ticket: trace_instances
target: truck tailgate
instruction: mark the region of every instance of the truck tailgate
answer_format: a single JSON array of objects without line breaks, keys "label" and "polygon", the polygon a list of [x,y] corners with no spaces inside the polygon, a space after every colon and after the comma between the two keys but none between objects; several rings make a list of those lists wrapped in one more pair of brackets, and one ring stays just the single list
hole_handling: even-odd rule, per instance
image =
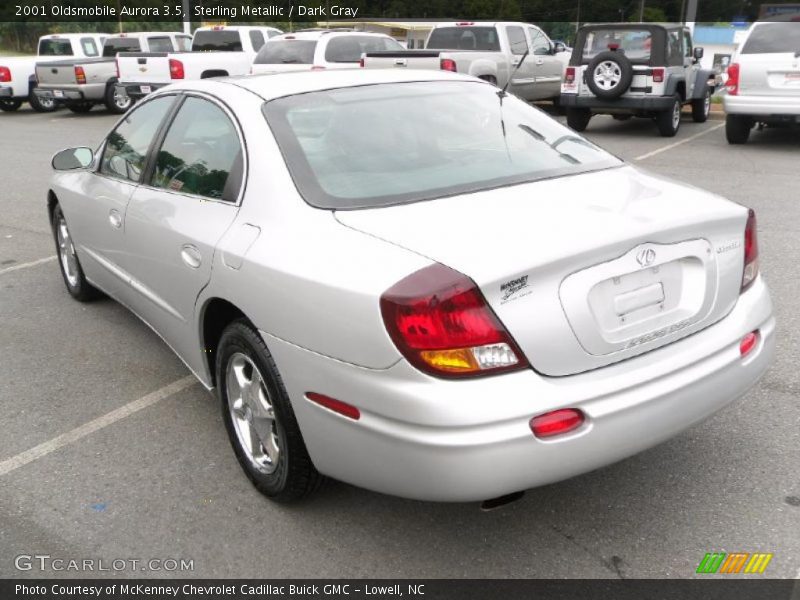
[{"label": "truck tailgate", "polygon": [[154,83],[159,82],[168,83],[172,81],[169,66],[170,54],[166,53],[118,53],[117,61],[119,72],[119,82],[129,82]]},{"label": "truck tailgate", "polygon": [[36,77],[39,84],[77,84],[75,73],[75,66],[80,63],[74,61],[66,61],[38,63],[36,66]]},{"label": "truck tailgate", "polygon": [[426,51],[398,51],[372,52],[364,54],[364,68],[403,68],[436,70],[440,70],[440,51]]}]

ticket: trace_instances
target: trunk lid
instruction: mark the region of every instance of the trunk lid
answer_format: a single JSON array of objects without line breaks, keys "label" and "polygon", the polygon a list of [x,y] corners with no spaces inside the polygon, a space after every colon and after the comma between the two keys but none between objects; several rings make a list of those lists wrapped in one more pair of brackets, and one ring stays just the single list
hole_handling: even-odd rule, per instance
[{"label": "trunk lid", "polygon": [[335,216],[343,224],[418,253],[471,276],[532,365],[541,374],[560,376],[587,371],[655,349],[700,330],[724,317],[734,307],[740,292],[743,263],[743,236],[748,210],[705,192],[663,180],[627,166],[609,170],[413,204],[369,210],[338,211]]}]

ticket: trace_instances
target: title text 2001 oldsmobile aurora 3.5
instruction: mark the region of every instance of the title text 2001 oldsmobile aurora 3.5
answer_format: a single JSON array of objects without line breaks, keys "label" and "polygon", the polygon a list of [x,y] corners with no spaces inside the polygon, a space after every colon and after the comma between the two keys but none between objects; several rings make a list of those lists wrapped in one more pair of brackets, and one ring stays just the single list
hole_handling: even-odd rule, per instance
[{"label": "title text 2001 oldsmobile aurora 3.5", "polygon": [[774,344],[772,304],[758,271],[755,216],[751,211],[721,198],[641,172],[606,153],[536,109],[480,80],[449,73],[377,71],[299,73],[190,82],[165,88],[128,112],[97,151],[74,149],[57,154],[48,205],[66,287],[80,301],[101,290],[129,307],[158,332],[208,388],[217,388],[229,436],[241,466],[259,490],[278,501],[296,500],[315,489],[323,474],[370,489],[413,498],[449,501],[490,499],[589,471],[651,447],[709,416],[745,392],[767,368]]}]

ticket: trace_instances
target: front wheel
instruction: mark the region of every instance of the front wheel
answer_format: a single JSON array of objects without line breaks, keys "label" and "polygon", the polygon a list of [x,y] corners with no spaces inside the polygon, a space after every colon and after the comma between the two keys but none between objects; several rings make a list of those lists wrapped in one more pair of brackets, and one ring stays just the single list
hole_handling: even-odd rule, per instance
[{"label": "front wheel", "polygon": [[16,99],[2,99],[0,102],[0,110],[4,112],[13,112],[19,109],[22,104],[22,100]]},{"label": "front wheel", "polygon": [[583,132],[587,127],[591,118],[591,113],[588,109],[568,108],[567,111],[567,123],[570,128],[578,132]]},{"label": "front wheel", "polygon": [[46,113],[55,111],[58,107],[56,100],[53,98],[42,98],[36,95],[32,89],[29,94],[28,101],[33,110],[40,113]]},{"label": "front wheel", "polygon": [[79,261],[72,238],[60,205],[56,205],[51,222],[60,269],[68,292],[72,297],[81,302],[86,302],[100,296],[99,291],[90,284],[86,279]]},{"label": "front wheel", "polygon": [[748,141],[754,122],[752,118],[746,115],[730,114],[726,116],[726,137],[729,144],[744,144]]},{"label": "front wheel", "polygon": [[655,120],[661,137],[674,137],[677,133],[679,129],[681,121],[681,109],[682,109],[680,97],[676,95],[673,100],[671,108],[662,112],[658,113]]},{"label": "front wheel", "polygon": [[217,387],[227,433],[237,458],[246,475],[260,492],[274,501],[289,502],[300,499],[316,491],[323,479],[314,466],[309,456],[289,399],[273,359],[259,333],[246,320],[238,320],[228,326],[223,333],[217,350],[216,371]]},{"label": "front wheel", "polygon": [[133,99],[124,92],[118,93],[115,85],[109,85],[106,90],[104,102],[105,106],[111,113],[118,114],[123,114],[134,104]]},{"label": "front wheel", "polygon": [[702,98],[692,100],[691,106],[692,108],[692,117],[694,122],[699,123],[706,122],[709,116],[711,107],[711,90],[707,85],[705,92]]}]

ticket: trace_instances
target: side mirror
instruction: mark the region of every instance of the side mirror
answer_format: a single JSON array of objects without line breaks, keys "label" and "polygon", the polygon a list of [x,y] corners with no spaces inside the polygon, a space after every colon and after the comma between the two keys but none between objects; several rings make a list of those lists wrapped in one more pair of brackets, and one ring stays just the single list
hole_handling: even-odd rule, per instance
[{"label": "side mirror", "polygon": [[702,47],[695,47],[693,50],[693,55],[694,59],[699,61],[699,60],[703,58],[704,54],[704,48]]},{"label": "side mirror", "polygon": [[64,171],[82,169],[89,167],[93,163],[94,157],[94,153],[91,148],[85,147],[79,147],[62,150],[54,155],[51,162],[52,168],[57,171]]},{"label": "side mirror", "polygon": [[553,45],[553,54],[561,53],[566,51],[566,47],[564,43],[560,42],[555,42]]}]

